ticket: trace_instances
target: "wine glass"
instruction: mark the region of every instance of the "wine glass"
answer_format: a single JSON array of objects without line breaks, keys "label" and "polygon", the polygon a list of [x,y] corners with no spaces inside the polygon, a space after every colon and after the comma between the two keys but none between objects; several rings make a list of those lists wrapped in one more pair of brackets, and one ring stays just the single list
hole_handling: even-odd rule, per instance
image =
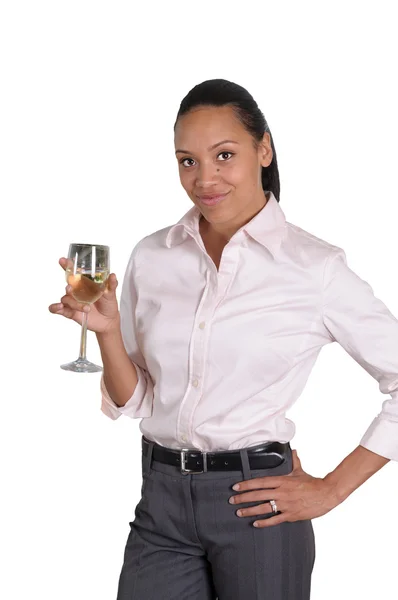
[{"label": "wine glass", "polygon": [[[72,243],[69,247],[67,266],[65,273],[67,283],[72,286],[72,295],[79,303],[90,304],[96,302],[107,288],[110,266],[110,254],[108,246],[100,245],[80,244]],[[102,367],[95,364],[87,360],[86,355],[87,324],[89,315],[83,311],[83,317],[81,333],[80,350],[79,357],[75,361],[61,365],[60,367],[65,370],[81,373],[89,373],[103,371]]]}]

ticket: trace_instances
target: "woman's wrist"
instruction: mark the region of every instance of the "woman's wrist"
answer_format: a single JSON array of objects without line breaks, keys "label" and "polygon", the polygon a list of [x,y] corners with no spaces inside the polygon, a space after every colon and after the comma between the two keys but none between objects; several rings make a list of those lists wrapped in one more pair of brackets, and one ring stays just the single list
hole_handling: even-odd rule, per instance
[{"label": "woman's wrist", "polygon": [[121,337],[120,319],[115,325],[111,327],[107,330],[103,332],[95,332],[96,334],[97,339],[98,343],[105,342],[112,340],[119,340],[122,336]]},{"label": "woman's wrist", "polygon": [[389,462],[389,459],[370,451],[361,445],[359,445],[331,472],[326,475],[323,479],[330,484],[334,490],[334,492],[340,503],[344,501],[347,497],[369,478]]}]

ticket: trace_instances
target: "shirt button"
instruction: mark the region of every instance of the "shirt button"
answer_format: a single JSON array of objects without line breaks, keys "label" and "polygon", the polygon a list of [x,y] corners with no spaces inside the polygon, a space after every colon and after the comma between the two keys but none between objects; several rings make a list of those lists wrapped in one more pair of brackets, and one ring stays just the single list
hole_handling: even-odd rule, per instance
[{"label": "shirt button", "polygon": [[187,441],[187,437],[184,435],[181,436],[182,441],[186,442]]},{"label": "shirt button", "polygon": [[192,384],[194,387],[198,387],[199,383],[197,379],[194,379],[192,383]]},{"label": "shirt button", "polygon": [[204,329],[205,327],[205,323],[204,321],[200,323],[199,326],[200,329]]}]

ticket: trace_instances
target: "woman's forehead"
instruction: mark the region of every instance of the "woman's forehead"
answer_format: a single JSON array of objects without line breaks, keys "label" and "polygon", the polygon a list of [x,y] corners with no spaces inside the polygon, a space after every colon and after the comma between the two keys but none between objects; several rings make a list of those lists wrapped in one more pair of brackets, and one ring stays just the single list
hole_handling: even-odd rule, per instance
[{"label": "woman's forehead", "polygon": [[248,137],[248,133],[233,112],[231,107],[206,107],[193,110],[179,118],[176,125],[174,138],[176,146],[181,147],[188,147],[187,144],[206,144],[210,146],[222,140],[227,139],[234,140],[240,142],[244,141]]}]

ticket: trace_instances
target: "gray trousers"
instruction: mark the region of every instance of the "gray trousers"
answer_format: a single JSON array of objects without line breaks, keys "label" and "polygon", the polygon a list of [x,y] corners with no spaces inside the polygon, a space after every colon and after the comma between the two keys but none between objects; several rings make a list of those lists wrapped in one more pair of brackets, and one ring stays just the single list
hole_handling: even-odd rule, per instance
[{"label": "gray trousers", "polygon": [[240,493],[232,490],[232,484],[245,479],[275,475],[286,475],[292,471],[292,455],[290,446],[286,462],[272,469],[250,470],[246,449],[240,450],[243,469],[238,471],[222,471],[183,475],[178,467],[152,460],[152,442],[147,456],[142,455],[142,482],[141,498],[135,509],[135,517],[130,525],[119,582],[117,600],[217,600],[309,600],[311,577],[315,559],[315,539],[311,520],[285,522],[271,527],[255,529],[252,524],[257,517],[237,517],[236,509],[257,505],[264,502],[254,502],[232,505],[228,503],[229,496]]}]

